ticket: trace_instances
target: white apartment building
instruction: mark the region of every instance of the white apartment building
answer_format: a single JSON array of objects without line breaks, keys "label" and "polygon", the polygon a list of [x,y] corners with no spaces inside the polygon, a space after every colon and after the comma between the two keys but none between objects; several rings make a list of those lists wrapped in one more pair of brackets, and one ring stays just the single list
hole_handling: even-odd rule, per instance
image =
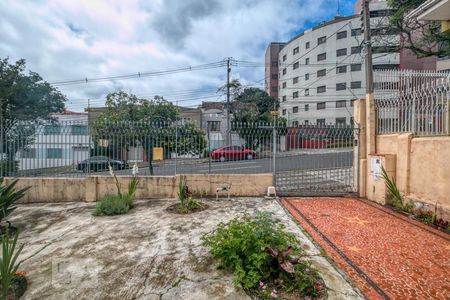
[{"label": "white apartment building", "polygon": [[[278,78],[280,107],[279,112],[281,116],[287,119],[289,125],[306,124],[335,124],[348,125],[353,122],[353,100],[365,97],[365,76],[363,38],[363,34],[361,30],[361,20],[359,15],[344,17],[336,17],[331,21],[320,24],[298,35],[286,43],[279,53],[278,60]],[[373,61],[374,69],[398,68],[400,61],[398,46],[399,38],[386,28],[389,10],[385,1],[370,3],[372,31],[373,37]]]},{"label": "white apartment building", "polygon": [[67,111],[62,113],[55,113],[51,115],[55,120],[54,122],[41,125],[37,127],[31,144],[17,153],[16,158],[19,163],[19,171],[40,169],[69,166],[73,166],[89,157],[90,141],[88,126],[88,113],[67,112]]}]

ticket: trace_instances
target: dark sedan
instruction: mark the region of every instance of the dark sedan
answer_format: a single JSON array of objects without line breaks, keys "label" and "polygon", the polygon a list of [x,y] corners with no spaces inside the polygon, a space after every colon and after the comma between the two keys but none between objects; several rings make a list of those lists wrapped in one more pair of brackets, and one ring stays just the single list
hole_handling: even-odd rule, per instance
[{"label": "dark sedan", "polygon": [[108,170],[109,168],[109,164],[115,170],[120,170],[128,168],[128,164],[124,161],[117,160],[109,158],[105,156],[94,156],[82,161],[78,163],[77,168],[77,170],[85,172],[89,172],[90,171],[94,172],[104,170]]}]

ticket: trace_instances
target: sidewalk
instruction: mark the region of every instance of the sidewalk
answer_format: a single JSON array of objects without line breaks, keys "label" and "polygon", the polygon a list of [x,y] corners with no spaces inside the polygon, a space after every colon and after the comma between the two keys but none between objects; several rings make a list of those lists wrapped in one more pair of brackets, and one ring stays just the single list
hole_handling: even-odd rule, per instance
[{"label": "sidewalk", "polygon": [[450,236],[421,223],[393,212],[386,208],[368,201],[351,198],[282,198],[281,202],[309,233],[314,239],[336,263],[364,293],[368,299],[450,299]]}]

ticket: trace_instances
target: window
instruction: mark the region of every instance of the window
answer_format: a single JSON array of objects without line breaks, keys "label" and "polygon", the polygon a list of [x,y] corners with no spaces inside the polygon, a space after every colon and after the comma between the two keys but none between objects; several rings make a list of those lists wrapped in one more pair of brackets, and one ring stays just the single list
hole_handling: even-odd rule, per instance
[{"label": "window", "polygon": [[309,120],[305,120],[304,123],[306,125],[308,125],[309,124]]},{"label": "window", "polygon": [[273,74],[272,73],[271,78],[276,80],[277,78],[278,80],[278,74]]},{"label": "window", "polygon": [[273,67],[277,67],[278,66],[278,62],[276,61],[272,61],[271,66]]},{"label": "window", "polygon": [[287,97],[285,95],[283,96],[282,97],[282,101],[285,102]]},{"label": "window", "polygon": [[356,71],[360,71],[362,67],[362,65],[360,64],[351,64],[351,70],[352,72]]},{"label": "window", "polygon": [[52,159],[58,159],[63,157],[63,149],[59,148],[49,148],[51,149],[47,149],[47,158]]},{"label": "window", "polygon": [[347,31],[340,31],[342,32],[338,32],[336,36],[338,40],[339,39],[342,39],[347,37]]},{"label": "window", "polygon": [[305,80],[309,80],[309,73],[306,73],[305,76]]},{"label": "window", "polygon": [[336,108],[341,108],[346,107],[346,100],[340,100],[336,101]]},{"label": "window", "polygon": [[294,79],[293,77],[293,84],[299,83],[298,82],[299,77],[295,77]]},{"label": "window", "polygon": [[209,131],[214,132],[218,132],[220,131],[220,127],[221,123],[220,121],[208,121],[207,124]]},{"label": "window", "polygon": [[347,71],[347,66],[339,66],[336,68],[336,72],[337,74],[342,73],[346,73]]},{"label": "window", "polygon": [[305,65],[309,65],[309,60],[310,62],[309,58],[306,58],[305,61]]},{"label": "window", "polygon": [[36,158],[36,149],[24,149],[22,150],[21,151],[21,158]]},{"label": "window", "polygon": [[326,102],[321,102],[317,103],[317,110],[321,110],[326,108]]},{"label": "window", "polygon": [[47,135],[57,135],[61,133],[61,127],[58,125],[46,125],[44,128],[44,134]]},{"label": "window", "polygon": [[326,86],[321,86],[317,87],[317,93],[322,93],[326,92]]},{"label": "window", "polygon": [[316,122],[317,125],[325,125],[325,119],[317,119]]},{"label": "window", "polygon": [[357,89],[361,88],[361,81],[355,81],[351,82],[351,89]]},{"label": "window", "polygon": [[299,68],[299,62],[295,62],[297,63],[294,63],[293,68],[294,70],[298,68]]},{"label": "window", "polygon": [[298,91],[294,92],[293,93],[293,98],[298,98]]},{"label": "window", "polygon": [[336,91],[346,90],[346,83],[337,83],[336,86]]},{"label": "window", "polygon": [[71,127],[71,131],[72,135],[88,135],[88,127],[85,125],[72,125]]},{"label": "window", "polygon": [[278,91],[278,87],[276,86],[271,86],[271,91],[273,92],[277,92]]},{"label": "window", "polygon": [[379,17],[383,17],[388,16],[392,14],[392,10],[388,10],[387,9],[383,10],[374,10],[370,11],[370,18]]},{"label": "window", "polygon": [[285,75],[286,75],[287,71],[285,67],[282,71],[282,74]]},{"label": "window", "polygon": [[298,113],[298,106],[294,106],[293,109],[293,113]]},{"label": "window", "polygon": [[374,36],[392,35],[400,33],[399,32],[399,30],[393,27],[381,27],[377,28],[371,29],[371,35]]},{"label": "window", "polygon": [[346,118],[344,117],[342,118],[336,118],[336,125],[341,126],[345,126],[346,124]]},{"label": "window", "polygon": [[306,89],[305,90],[305,96],[309,96],[309,88],[308,88]]},{"label": "window", "polygon": [[351,36],[357,36],[361,35],[362,31],[361,28],[355,28],[357,29],[352,29],[351,32]]},{"label": "window", "polygon": [[297,47],[293,49],[293,53],[294,55],[298,53],[299,53],[299,47]]},{"label": "window", "polygon": [[282,111],[282,115],[286,115],[286,109],[283,109]]},{"label": "window", "polygon": [[308,49],[310,48],[310,42],[308,42],[310,41],[306,42],[305,46],[307,50]]},{"label": "window", "polygon": [[379,46],[377,47],[372,47],[372,51],[374,54],[377,53],[389,53],[398,52],[399,50],[398,46]]},{"label": "window", "polygon": [[347,54],[347,49],[345,48],[340,49],[336,50],[336,56],[338,57],[343,56]]},{"label": "window", "polygon": [[318,55],[317,56],[317,61],[321,61],[326,59],[326,53],[322,53]]},{"label": "window", "polygon": [[297,127],[299,124],[299,122],[297,121],[293,121],[292,124],[293,127]]},{"label": "window", "polygon": [[283,59],[282,57],[283,61],[285,61],[287,60],[287,55],[283,55]]},{"label": "window", "polygon": [[305,111],[309,111],[309,104],[305,104]]},{"label": "window", "polygon": [[282,88],[286,88],[286,82],[283,82],[282,84]]},{"label": "window", "polygon": [[375,70],[383,70],[387,69],[391,70],[395,70],[399,68],[399,65],[397,64],[381,64],[379,65],[374,65],[373,68]]},{"label": "window", "polygon": [[359,46],[354,46],[356,47],[351,47],[351,54],[356,54],[361,53],[361,47]]},{"label": "window", "polygon": [[326,36],[321,36],[323,37],[319,37],[317,41],[317,43],[318,45],[323,44],[326,42]]},{"label": "window", "polygon": [[326,69],[320,69],[322,70],[318,70],[317,73],[317,77],[322,77],[326,75]]}]

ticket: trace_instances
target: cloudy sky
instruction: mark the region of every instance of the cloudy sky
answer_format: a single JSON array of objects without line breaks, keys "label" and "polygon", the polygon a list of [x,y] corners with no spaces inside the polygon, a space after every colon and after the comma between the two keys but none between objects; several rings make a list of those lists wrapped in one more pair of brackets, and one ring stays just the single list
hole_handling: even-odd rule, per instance
[{"label": "cloudy sky", "polygon": [[[263,63],[265,49],[271,41],[286,41],[296,34],[322,21],[331,19],[337,12],[337,0],[131,0],[37,0],[33,1],[1,0],[0,5],[0,58],[9,57],[11,62],[24,57],[29,69],[39,73],[48,82],[56,82],[88,78],[88,83],[65,85],[60,85],[59,89],[68,96],[68,109],[79,111],[85,109],[89,98],[92,106],[102,106],[106,93],[118,90],[123,90],[144,97],[152,97],[156,94],[165,96],[169,100],[187,106],[192,106],[205,101],[223,100],[223,96],[215,92],[226,81],[226,67],[222,67],[155,76],[145,76],[123,80],[104,80],[89,83],[89,79],[177,69],[218,62],[229,56],[239,60]],[[240,79],[243,84],[263,86],[264,81],[264,66],[254,67],[232,66],[232,77]],[[340,12],[343,16],[352,14],[355,0],[340,0]]]}]

